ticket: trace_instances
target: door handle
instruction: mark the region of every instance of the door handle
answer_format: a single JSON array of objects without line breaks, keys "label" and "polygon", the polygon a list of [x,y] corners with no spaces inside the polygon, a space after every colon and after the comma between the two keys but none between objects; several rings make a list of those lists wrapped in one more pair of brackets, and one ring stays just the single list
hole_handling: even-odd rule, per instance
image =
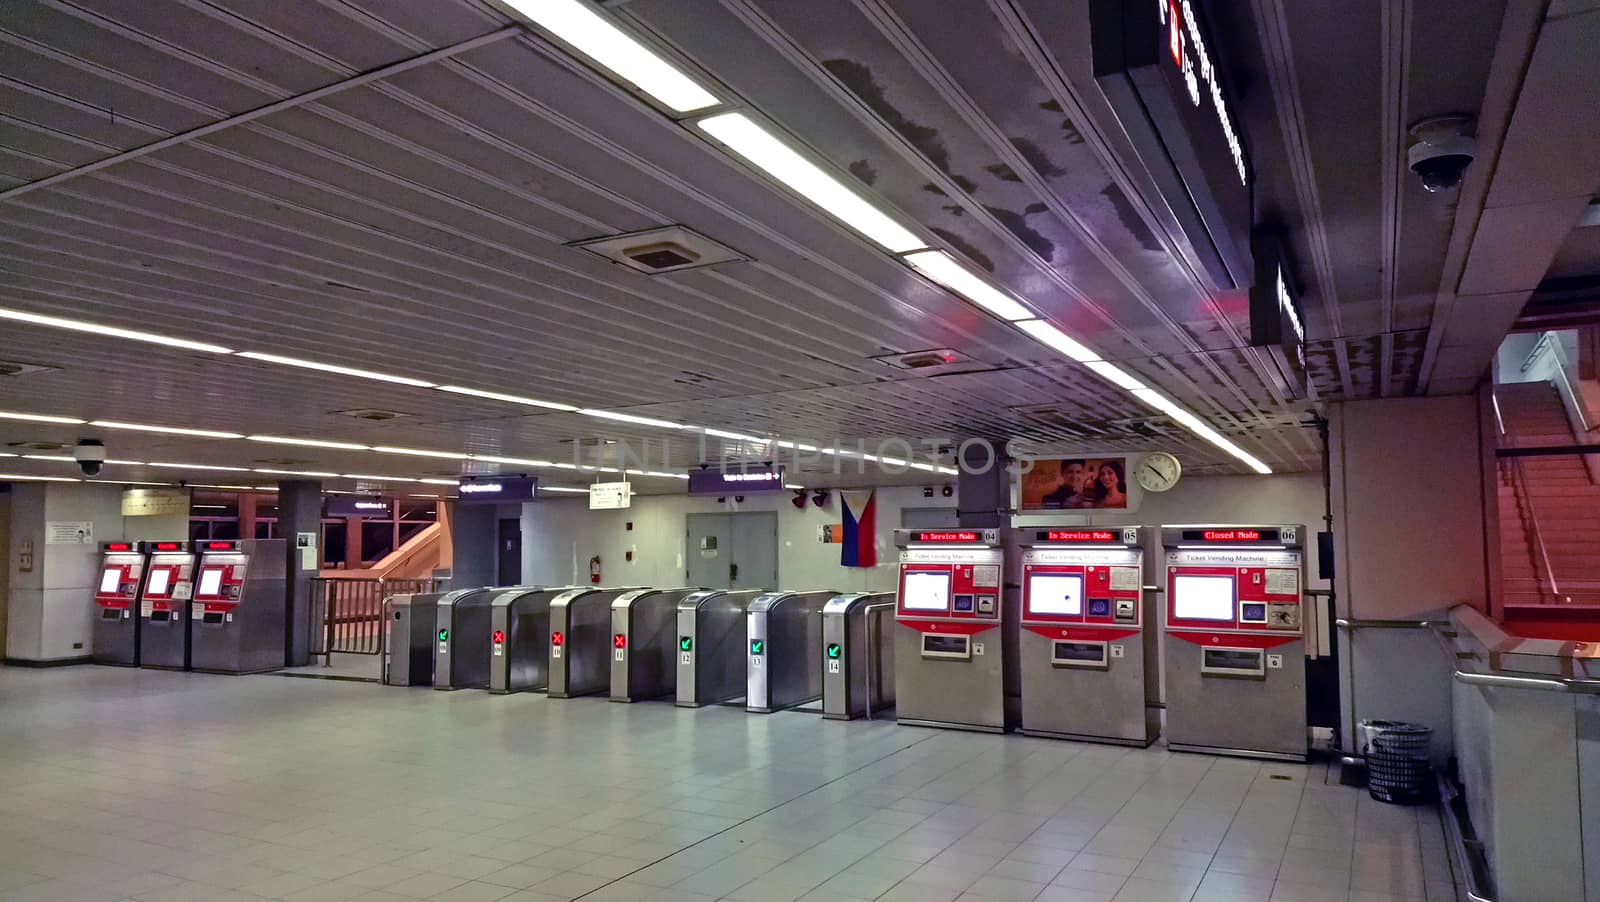
[{"label": "door handle", "polygon": [[730,582],[738,580],[738,565],[735,563],[730,563],[729,568],[729,574]]}]

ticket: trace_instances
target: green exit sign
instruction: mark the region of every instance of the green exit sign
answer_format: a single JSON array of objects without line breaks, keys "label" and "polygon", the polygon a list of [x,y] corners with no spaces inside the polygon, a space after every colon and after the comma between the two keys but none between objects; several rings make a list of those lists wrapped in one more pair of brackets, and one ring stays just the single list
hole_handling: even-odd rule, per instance
[{"label": "green exit sign", "polygon": [[840,658],[843,649],[839,643],[829,643],[826,647],[826,654],[829,659],[836,659]]},{"label": "green exit sign", "polygon": [[750,642],[750,653],[753,655],[760,655],[764,653],[764,640],[752,639]]},{"label": "green exit sign", "polygon": [[693,648],[693,638],[688,636],[684,636],[680,638],[680,650],[684,652],[690,652]]}]

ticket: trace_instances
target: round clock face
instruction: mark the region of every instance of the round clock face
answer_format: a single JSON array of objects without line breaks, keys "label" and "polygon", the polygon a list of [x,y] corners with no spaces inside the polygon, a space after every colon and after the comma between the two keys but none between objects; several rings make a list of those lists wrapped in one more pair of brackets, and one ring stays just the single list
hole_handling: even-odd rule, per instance
[{"label": "round clock face", "polygon": [[1181,474],[1181,464],[1175,456],[1166,452],[1153,452],[1143,456],[1135,468],[1134,476],[1138,484],[1146,491],[1159,493],[1171,489],[1177,482]]}]

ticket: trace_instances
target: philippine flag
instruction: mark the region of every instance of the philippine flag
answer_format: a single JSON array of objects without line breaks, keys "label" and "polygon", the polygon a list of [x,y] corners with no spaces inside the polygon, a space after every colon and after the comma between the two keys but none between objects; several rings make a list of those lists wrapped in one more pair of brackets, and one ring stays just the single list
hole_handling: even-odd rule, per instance
[{"label": "philippine flag", "polygon": [[876,491],[863,492],[841,492],[843,523],[843,536],[841,556],[841,565],[848,567],[873,567],[877,565],[876,542]]}]

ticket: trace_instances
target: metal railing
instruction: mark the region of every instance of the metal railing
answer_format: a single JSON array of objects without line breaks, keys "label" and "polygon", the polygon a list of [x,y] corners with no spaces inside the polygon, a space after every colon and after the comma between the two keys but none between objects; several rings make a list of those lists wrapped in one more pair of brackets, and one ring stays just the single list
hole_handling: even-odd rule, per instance
[{"label": "metal railing", "polygon": [[[1557,600],[1561,598],[1547,546],[1545,542],[1532,494],[1528,487],[1521,457],[1515,457],[1510,459],[1514,494],[1525,506],[1523,519],[1525,532],[1531,530],[1552,598]],[[1507,433],[1497,396],[1491,395],[1499,435],[1503,438]]]},{"label": "metal railing", "polygon": [[448,580],[440,578],[383,579],[330,577],[316,577],[311,580],[314,620],[321,627],[317,632],[318,647],[313,649],[313,655],[324,655],[324,665],[331,665],[331,653],[377,655],[382,653],[384,600],[395,594],[438,592]]}]

